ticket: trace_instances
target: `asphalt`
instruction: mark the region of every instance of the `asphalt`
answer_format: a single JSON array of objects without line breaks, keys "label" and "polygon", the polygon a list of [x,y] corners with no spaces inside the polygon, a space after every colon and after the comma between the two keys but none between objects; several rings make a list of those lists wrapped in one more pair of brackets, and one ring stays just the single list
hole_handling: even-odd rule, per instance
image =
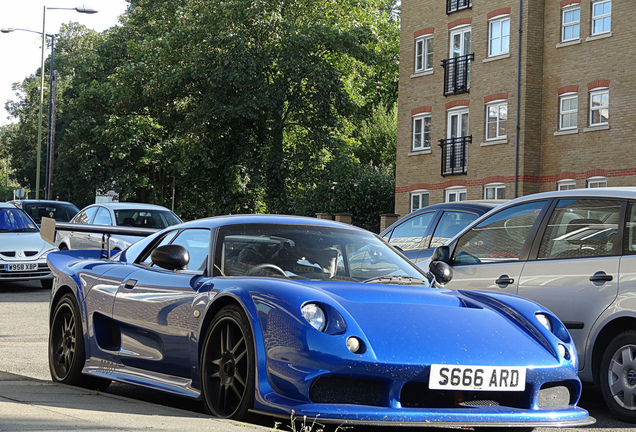
[{"label": "asphalt", "polygon": [[219,419],[206,415],[128,398],[36,379],[0,371],[0,431],[97,431],[101,432],[122,431],[189,431],[258,432],[271,431],[271,428],[239,422]]}]

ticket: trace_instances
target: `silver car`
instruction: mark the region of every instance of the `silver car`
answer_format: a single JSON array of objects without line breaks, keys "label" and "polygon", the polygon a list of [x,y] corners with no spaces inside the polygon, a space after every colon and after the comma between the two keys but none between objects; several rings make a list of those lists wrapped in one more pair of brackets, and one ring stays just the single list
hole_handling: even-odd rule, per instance
[{"label": "silver car", "polygon": [[433,254],[433,259],[447,262],[453,269],[453,279],[447,284],[447,288],[485,290],[516,294],[538,302],[554,312],[566,325],[577,347],[579,358],[579,374],[583,382],[596,383],[601,389],[606,404],[622,420],[636,423],[636,188],[601,188],[540,193],[512,200],[472,223],[445,246],[438,248]]},{"label": "silver car", "polygon": [[[182,222],[178,216],[165,207],[157,205],[137,203],[99,203],[85,207],[69,222],[73,224],[87,224],[105,226],[117,226],[154,229],[159,230]],[[102,249],[102,234],[96,233],[59,230],[56,235],[56,244],[60,250],[95,249]],[[143,237],[113,235],[110,239],[109,249],[114,252],[121,251],[142,238]]]},{"label": "silver car", "polygon": [[6,203],[0,203],[0,282],[9,281],[39,280],[44,288],[52,288],[53,277],[46,261],[48,253],[57,249],[41,239],[38,225],[21,209],[12,204]]}]

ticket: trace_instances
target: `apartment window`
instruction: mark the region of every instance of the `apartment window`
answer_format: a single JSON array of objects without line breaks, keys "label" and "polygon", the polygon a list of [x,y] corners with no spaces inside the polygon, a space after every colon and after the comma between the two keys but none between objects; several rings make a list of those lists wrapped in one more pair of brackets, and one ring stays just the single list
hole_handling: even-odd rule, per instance
[{"label": "apartment window", "polygon": [[596,1],[592,3],[592,29],[591,33],[593,36],[598,34],[609,33],[611,30],[611,0],[604,0],[600,1]]},{"label": "apartment window", "polygon": [[595,177],[592,177],[587,179],[587,188],[602,188],[607,187],[607,178],[599,176]]},{"label": "apartment window", "polygon": [[560,98],[559,129],[560,130],[576,129],[577,127],[578,95],[576,93],[565,93]]},{"label": "apartment window", "polygon": [[510,16],[506,16],[489,21],[489,49],[488,56],[495,56],[507,53],[509,52],[510,36]]},{"label": "apartment window", "polygon": [[450,202],[467,201],[467,189],[463,187],[454,187],[446,190],[446,202]]},{"label": "apartment window", "polygon": [[411,193],[411,212],[427,206],[429,205],[429,196],[428,191],[415,191]]},{"label": "apartment window", "polygon": [[580,35],[580,6],[576,4],[576,7],[568,8],[563,10],[562,15],[562,41],[568,41],[572,40],[579,39]]},{"label": "apartment window", "polygon": [[415,73],[433,69],[433,37],[431,36],[419,38],[415,40]]},{"label": "apartment window", "polygon": [[431,143],[431,117],[430,113],[422,115],[414,116],[413,119],[413,150],[415,151],[419,150],[430,149]]},{"label": "apartment window", "polygon": [[486,140],[503,139],[507,137],[507,101],[499,101],[486,105]]},{"label": "apartment window", "polygon": [[484,199],[505,199],[505,185],[502,183],[492,183],[494,184],[489,184],[484,187]]},{"label": "apartment window", "polygon": [[576,189],[576,181],[572,179],[564,179],[557,182],[557,190],[569,190]]},{"label": "apartment window", "polygon": [[603,89],[601,90],[597,90],[590,92],[590,126],[597,126],[609,124],[609,89]]}]

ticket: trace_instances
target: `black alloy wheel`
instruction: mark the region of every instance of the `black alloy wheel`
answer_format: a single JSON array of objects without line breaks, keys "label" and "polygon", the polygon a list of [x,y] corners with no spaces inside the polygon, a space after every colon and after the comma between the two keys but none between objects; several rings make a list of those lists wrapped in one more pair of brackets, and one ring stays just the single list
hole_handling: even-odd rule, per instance
[{"label": "black alloy wheel", "polygon": [[65,294],[56,305],[50,329],[48,355],[49,353],[49,365],[52,381],[93,389],[104,390],[111,384],[109,380],[86,376],[82,374],[85,358],[85,352],[81,316],[74,296],[70,294]]},{"label": "black alloy wheel", "polygon": [[204,404],[208,412],[218,417],[239,420],[245,417],[249,409],[253,406],[255,383],[255,355],[253,337],[247,318],[239,306],[232,305],[224,308],[216,315],[205,336],[201,357],[201,382]]},{"label": "black alloy wheel", "polygon": [[606,404],[616,417],[625,422],[636,423],[636,330],[622,332],[611,341],[603,355],[599,379],[603,397]]}]

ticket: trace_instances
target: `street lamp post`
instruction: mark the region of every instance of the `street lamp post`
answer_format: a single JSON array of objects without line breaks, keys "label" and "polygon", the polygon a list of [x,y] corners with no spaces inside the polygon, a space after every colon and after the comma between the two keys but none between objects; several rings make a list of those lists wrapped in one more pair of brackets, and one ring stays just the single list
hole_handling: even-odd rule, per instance
[{"label": "street lamp post", "polygon": [[[40,79],[39,108],[38,133],[36,148],[36,180],[35,199],[39,199],[40,185],[41,146],[42,142],[43,111],[44,97],[44,66],[46,43],[46,37],[48,36],[52,38],[51,68],[50,73],[53,74],[52,66],[53,58],[54,35],[46,34],[46,10],[74,10],[79,13],[93,14],[98,12],[97,10],[84,7],[67,8],[55,7],[51,7],[43,6],[43,26],[41,34],[42,38],[41,61],[41,75]],[[39,32],[23,29],[6,28],[0,30],[3,33],[8,33],[17,30],[30,32],[40,34]],[[49,154],[49,158],[53,158],[54,154]]]}]

